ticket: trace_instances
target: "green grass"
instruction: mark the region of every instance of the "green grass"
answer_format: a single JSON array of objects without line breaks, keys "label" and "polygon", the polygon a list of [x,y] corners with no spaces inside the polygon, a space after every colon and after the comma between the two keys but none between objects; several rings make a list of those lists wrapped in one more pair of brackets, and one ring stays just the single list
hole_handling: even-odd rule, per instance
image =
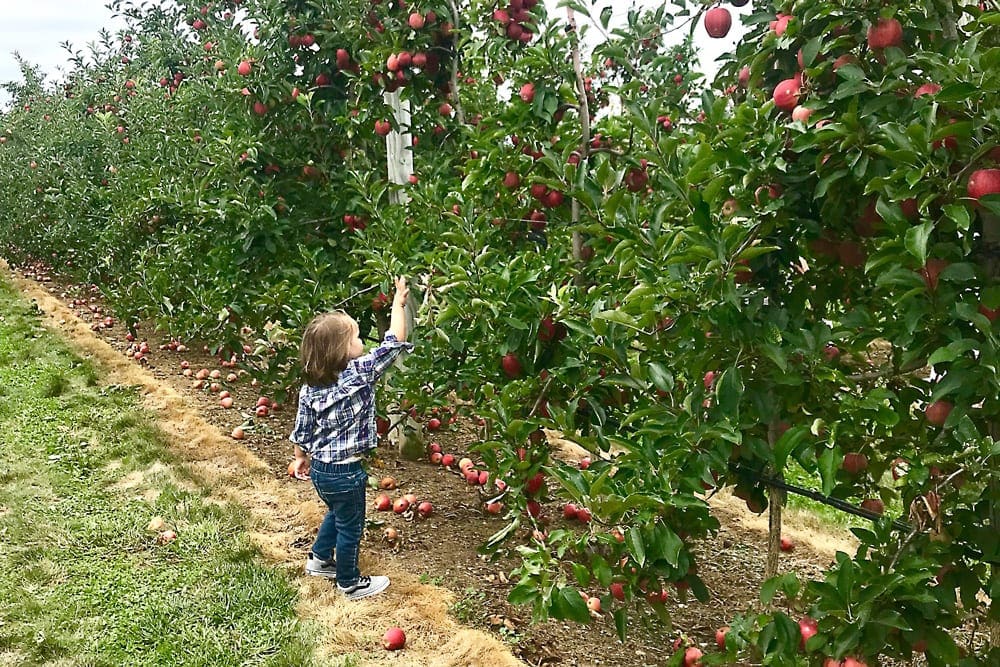
[{"label": "green grass", "polygon": [[[207,501],[207,491],[172,468],[164,437],[139,408],[134,390],[126,387],[101,387],[98,372],[40,325],[36,308],[16,295],[11,286],[0,279],[0,601],[0,664],[37,665],[310,665],[317,635],[295,618],[296,591],[284,573],[266,565],[245,536],[246,515],[238,508]],[[153,516],[161,516],[178,532],[178,540],[162,545],[147,527]],[[134,487],[120,482],[129,475],[142,481]]]}]

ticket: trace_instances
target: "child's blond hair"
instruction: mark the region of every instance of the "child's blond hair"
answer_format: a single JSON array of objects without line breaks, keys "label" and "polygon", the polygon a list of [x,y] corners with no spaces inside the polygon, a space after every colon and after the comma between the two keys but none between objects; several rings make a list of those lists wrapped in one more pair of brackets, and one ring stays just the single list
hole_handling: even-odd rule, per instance
[{"label": "child's blond hair", "polygon": [[350,360],[349,354],[352,342],[356,333],[356,322],[342,310],[318,315],[308,324],[303,336],[300,352],[300,361],[306,382],[311,386],[328,386],[337,382],[340,372],[344,370]]}]

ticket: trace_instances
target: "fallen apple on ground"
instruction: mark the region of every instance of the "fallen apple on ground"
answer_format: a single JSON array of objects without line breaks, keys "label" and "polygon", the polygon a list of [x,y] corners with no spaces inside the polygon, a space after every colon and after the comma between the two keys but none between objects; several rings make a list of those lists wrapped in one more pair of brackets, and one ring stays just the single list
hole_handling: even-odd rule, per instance
[{"label": "fallen apple on ground", "polygon": [[406,637],[404,632],[401,628],[393,627],[387,630],[384,635],[382,640],[384,648],[387,650],[400,650],[404,648],[406,643]]}]

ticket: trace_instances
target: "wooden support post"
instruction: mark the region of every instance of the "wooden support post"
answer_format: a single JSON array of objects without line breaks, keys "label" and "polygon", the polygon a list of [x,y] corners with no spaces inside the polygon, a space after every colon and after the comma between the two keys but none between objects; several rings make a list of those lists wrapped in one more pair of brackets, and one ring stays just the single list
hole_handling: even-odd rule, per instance
[{"label": "wooden support post", "polygon": [[[410,133],[411,111],[409,101],[402,101],[398,90],[391,93],[384,93],[385,102],[392,108],[397,130],[395,129],[386,136],[387,158],[387,173],[390,182],[397,185],[407,185],[413,172],[412,137]],[[390,195],[390,202],[394,204],[405,204],[410,200],[403,188],[395,188]]]}]

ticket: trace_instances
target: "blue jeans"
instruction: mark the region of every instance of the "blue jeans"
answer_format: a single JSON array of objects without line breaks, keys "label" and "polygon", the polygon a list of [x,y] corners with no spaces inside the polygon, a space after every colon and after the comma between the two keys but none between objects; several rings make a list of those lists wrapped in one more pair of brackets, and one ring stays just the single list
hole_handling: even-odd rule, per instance
[{"label": "blue jeans", "polygon": [[365,525],[367,475],[360,462],[341,464],[332,464],[314,461],[310,465],[310,478],[319,496],[329,508],[320,526],[312,550],[314,556],[325,561],[333,557],[335,546],[337,582],[339,586],[348,587],[357,583],[360,575],[358,566],[359,546]]}]

